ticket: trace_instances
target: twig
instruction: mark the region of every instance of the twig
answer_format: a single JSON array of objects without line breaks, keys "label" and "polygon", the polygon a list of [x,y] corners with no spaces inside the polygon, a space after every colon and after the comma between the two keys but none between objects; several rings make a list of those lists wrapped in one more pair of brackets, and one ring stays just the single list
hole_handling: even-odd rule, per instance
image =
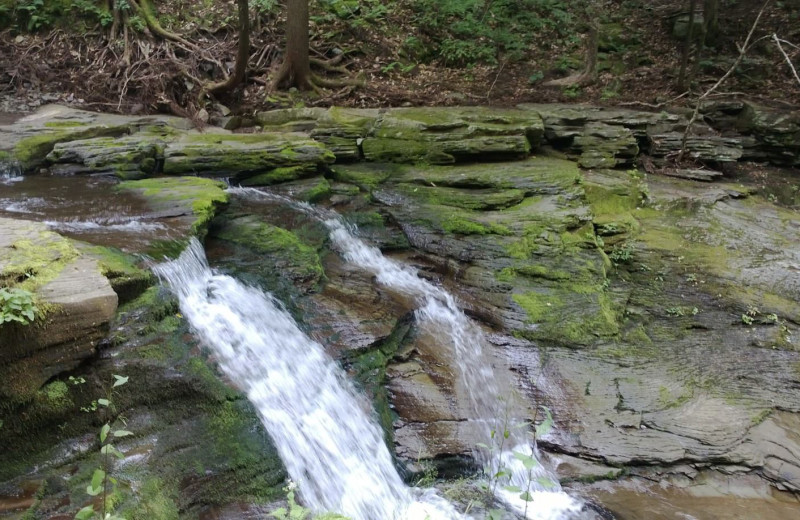
[{"label": "twig", "polygon": [[486,95],[486,99],[488,100],[489,99],[493,89],[495,86],[504,67],[505,67],[506,61],[503,61]]},{"label": "twig", "polygon": [[781,44],[781,41],[774,32],[772,38],[775,42],[777,46],[784,58],[798,83],[800,85],[800,78],[797,71],[786,52],[784,50]]},{"label": "twig", "polygon": [[739,54],[734,62],[728,70],[714,85],[698,98],[692,115],[686,126],[681,143],[681,149],[678,158],[679,163],[682,160],[686,152],[686,146],[689,133],[699,114],[702,102],[718,88],[737,68],[750,46],[750,42],[761,18],[771,0],[766,0],[759,12],[747,36],[743,45],[739,49]]},{"label": "twig", "polygon": [[632,106],[636,105],[641,106],[645,106],[651,108],[658,109],[671,104],[680,99],[690,94],[689,89],[681,94],[669,100],[660,103],[654,104],[639,101],[623,102],[618,104],[621,106]]}]

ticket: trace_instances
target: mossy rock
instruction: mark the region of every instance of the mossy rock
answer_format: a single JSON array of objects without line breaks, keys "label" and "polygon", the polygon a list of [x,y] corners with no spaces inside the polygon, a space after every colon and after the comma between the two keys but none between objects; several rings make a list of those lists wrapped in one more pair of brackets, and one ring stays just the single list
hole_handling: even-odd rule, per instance
[{"label": "mossy rock", "polygon": [[319,283],[324,274],[320,258],[316,248],[307,244],[295,233],[259,220],[256,216],[242,216],[229,219],[221,219],[215,223],[212,233],[214,237],[238,244],[264,256],[264,261],[270,264],[276,275],[287,276],[304,287],[312,287]]},{"label": "mossy rock", "polygon": [[196,177],[165,177],[121,182],[115,189],[132,192],[142,196],[147,202],[150,209],[159,215],[167,215],[181,218],[186,222],[187,234],[197,236],[201,238],[206,234],[209,223],[219,209],[228,202],[229,196],[225,189],[225,183],[209,179]]},{"label": "mossy rock", "polygon": [[182,175],[187,174],[235,177],[241,179],[278,169],[293,168],[301,168],[307,171],[314,171],[334,161],[335,157],[325,146],[302,135],[287,133],[228,134],[218,133],[205,133],[203,134],[185,134],[165,146],[163,172],[169,175]]}]

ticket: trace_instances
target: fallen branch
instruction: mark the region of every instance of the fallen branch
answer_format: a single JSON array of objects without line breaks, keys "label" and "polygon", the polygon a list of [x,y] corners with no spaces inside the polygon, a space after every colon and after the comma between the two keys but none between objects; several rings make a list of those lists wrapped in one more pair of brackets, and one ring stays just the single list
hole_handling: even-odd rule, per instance
[{"label": "fallen branch", "polygon": [[792,72],[794,77],[800,85],[800,77],[797,71],[788,55],[783,48],[781,44],[783,40],[779,39],[775,33],[773,33],[772,37]]}]

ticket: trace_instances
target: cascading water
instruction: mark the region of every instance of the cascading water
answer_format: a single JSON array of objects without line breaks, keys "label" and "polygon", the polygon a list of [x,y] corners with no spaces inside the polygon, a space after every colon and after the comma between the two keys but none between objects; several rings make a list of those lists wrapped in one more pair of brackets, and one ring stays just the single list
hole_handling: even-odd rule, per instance
[{"label": "cascading water", "polygon": [[[451,343],[459,370],[460,386],[469,396],[476,419],[484,423],[486,437],[502,438],[502,449],[489,451],[479,449],[478,456],[491,476],[501,470],[508,474],[507,481],[496,487],[496,495],[513,509],[531,519],[552,520],[578,517],[583,505],[562,491],[556,479],[540,464],[526,467],[525,460],[536,459],[535,444],[526,432],[509,427],[522,422],[515,416],[497,417],[509,406],[501,401],[501,387],[494,372],[486,339],[481,329],[462,312],[452,294],[420,277],[416,270],[385,257],[378,248],[370,246],[355,236],[353,229],[334,213],[322,210],[282,197],[250,188],[230,188],[231,193],[243,196],[265,197],[290,204],[323,222],[328,229],[332,244],[346,260],[372,273],[379,284],[417,300],[419,306],[415,313],[421,326],[430,333]],[[508,487],[517,488],[522,491],[510,491]],[[522,498],[523,493],[527,494],[527,500]]]},{"label": "cascading water", "polygon": [[6,184],[19,181],[23,179],[21,169],[17,163],[0,160],[0,184]]},{"label": "cascading water", "polygon": [[462,518],[451,505],[430,491],[413,490],[404,485],[394,466],[380,429],[370,418],[368,403],[360,399],[340,368],[325,352],[322,346],[305,335],[286,311],[268,294],[256,288],[246,286],[229,276],[217,274],[210,269],[201,245],[195,239],[177,260],[155,266],[155,272],[178,295],[181,310],[203,342],[214,351],[222,370],[249,397],[274,442],[291,478],[296,481],[305,503],[315,512],[333,511],[357,520],[444,520]]}]

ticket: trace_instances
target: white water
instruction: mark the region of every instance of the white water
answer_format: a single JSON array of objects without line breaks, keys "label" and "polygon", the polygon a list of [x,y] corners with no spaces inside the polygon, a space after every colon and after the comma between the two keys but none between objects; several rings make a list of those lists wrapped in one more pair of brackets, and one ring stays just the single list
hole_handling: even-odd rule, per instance
[{"label": "white water", "polygon": [[166,229],[163,224],[155,222],[143,222],[135,220],[131,218],[122,223],[110,223],[100,220],[69,220],[57,221],[47,220],[43,222],[50,228],[59,231],[77,232],[92,231],[122,232],[139,233],[146,233]]},{"label": "white water", "polygon": [[[450,293],[420,277],[415,269],[385,257],[378,248],[369,245],[355,236],[355,231],[334,213],[283,197],[250,188],[230,188],[231,193],[245,197],[261,197],[288,203],[322,221],[328,229],[333,246],[350,262],[372,273],[379,284],[415,300],[419,306],[415,312],[418,322],[425,331],[450,343],[459,372],[460,387],[470,398],[475,419],[484,423],[486,443],[494,445],[494,450],[477,449],[478,457],[490,476],[501,470],[510,473],[496,489],[497,497],[526,518],[540,520],[554,520],[576,518],[583,505],[562,491],[557,479],[540,463],[530,470],[514,454],[521,454],[538,460],[535,445],[528,432],[513,428],[512,425],[522,423],[519,417],[505,414],[503,410],[513,411],[500,397],[503,392],[508,393],[511,383],[498,384],[488,343],[481,329],[463,313]],[[507,490],[503,486],[514,486],[530,493],[527,501],[520,497],[521,493]],[[506,428],[509,432],[508,438],[504,439],[503,433]]]},{"label": "white water", "polygon": [[0,184],[9,184],[15,182],[21,181],[23,178],[21,171],[18,165],[12,162],[0,161]]},{"label": "white water", "polygon": [[317,512],[331,511],[341,513],[355,520],[445,520],[462,518],[448,503],[433,493],[413,490],[404,485],[394,466],[380,429],[370,417],[370,405],[359,397],[341,369],[325,352],[322,346],[305,335],[290,316],[273,297],[257,288],[246,286],[229,276],[214,273],[209,267],[201,245],[195,239],[177,260],[158,265],[154,270],[178,296],[182,313],[186,316],[199,338],[214,352],[222,370],[249,397],[274,442],[291,478],[296,482],[304,503]]}]

